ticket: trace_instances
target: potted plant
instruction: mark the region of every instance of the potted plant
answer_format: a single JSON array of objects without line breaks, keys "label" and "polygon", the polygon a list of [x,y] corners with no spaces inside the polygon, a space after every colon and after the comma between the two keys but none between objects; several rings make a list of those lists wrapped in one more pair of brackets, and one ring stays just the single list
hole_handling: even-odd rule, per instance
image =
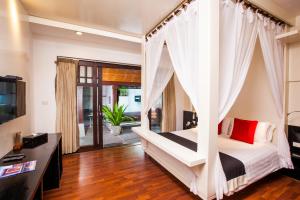
[{"label": "potted plant", "polygon": [[124,86],[120,86],[119,89],[119,95],[122,96],[128,96],[128,88]]},{"label": "potted plant", "polygon": [[133,118],[129,117],[124,114],[127,107],[126,107],[123,105],[119,105],[116,103],[113,107],[113,109],[105,105],[103,106],[102,110],[105,120],[107,120],[111,125],[111,133],[115,135],[119,135],[121,132],[121,128],[120,124],[123,122],[129,121],[133,121]]}]

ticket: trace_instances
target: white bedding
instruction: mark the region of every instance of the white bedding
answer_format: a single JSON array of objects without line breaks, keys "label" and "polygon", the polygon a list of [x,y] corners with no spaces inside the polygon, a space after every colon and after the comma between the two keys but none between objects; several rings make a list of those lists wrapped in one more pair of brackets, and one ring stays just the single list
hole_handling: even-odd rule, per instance
[{"label": "white bedding", "polygon": [[220,136],[218,138],[218,143],[219,151],[226,154],[236,158],[243,162],[246,172],[246,176],[250,184],[273,172],[280,168],[279,159],[276,148],[273,144],[269,143],[265,144],[259,143],[250,144],[243,142]]},{"label": "white bedding", "polygon": [[[274,144],[268,143],[263,144],[259,143],[250,144],[231,139],[221,135],[219,135],[218,140],[218,145],[219,151],[226,154],[236,158],[243,162],[245,167],[247,180],[247,186],[248,185],[279,169],[280,169],[279,157],[277,153],[276,147]],[[196,129],[188,129],[190,130],[177,131],[171,132],[180,136],[195,142],[197,142],[197,133]],[[245,187],[246,185],[238,188],[233,188],[229,189],[230,193],[241,189]]]}]

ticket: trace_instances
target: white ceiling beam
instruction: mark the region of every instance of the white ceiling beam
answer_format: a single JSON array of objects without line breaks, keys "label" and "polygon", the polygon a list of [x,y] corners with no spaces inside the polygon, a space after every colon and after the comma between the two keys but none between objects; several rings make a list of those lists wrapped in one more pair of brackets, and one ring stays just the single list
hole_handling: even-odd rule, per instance
[{"label": "white ceiling beam", "polygon": [[43,25],[53,27],[69,30],[83,32],[81,33],[86,33],[101,36],[108,37],[121,40],[137,43],[141,43],[142,39],[141,37],[136,37],[117,33],[104,30],[86,27],[72,24],[56,21],[38,17],[33,16],[29,16],[27,20],[31,23]]}]

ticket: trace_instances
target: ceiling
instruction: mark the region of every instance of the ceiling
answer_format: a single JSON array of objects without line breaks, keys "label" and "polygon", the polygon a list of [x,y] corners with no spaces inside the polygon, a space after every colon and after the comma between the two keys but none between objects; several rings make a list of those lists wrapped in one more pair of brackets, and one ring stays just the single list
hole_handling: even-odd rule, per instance
[{"label": "ceiling", "polygon": [[116,32],[134,36],[140,36],[145,34],[179,4],[180,4],[182,0],[20,0],[30,15],[64,22],[88,27],[93,28],[98,28],[114,32]]},{"label": "ceiling", "polygon": [[296,16],[300,15],[300,0],[273,0],[274,4],[275,3],[285,10],[286,10],[291,14],[295,16]]},{"label": "ceiling", "polygon": [[30,28],[32,32],[36,39],[43,37],[44,38],[49,38],[49,37],[58,41],[63,41],[64,43],[69,41],[73,44],[77,43],[80,44],[87,44],[91,47],[99,47],[97,46],[105,47],[105,49],[108,49],[118,51],[125,51],[129,53],[140,54],[141,50],[141,45],[137,43],[121,40],[117,40],[113,38],[85,33],[80,36],[76,35],[74,31],[66,29],[64,29],[37,24],[32,23],[31,25],[30,23]]}]

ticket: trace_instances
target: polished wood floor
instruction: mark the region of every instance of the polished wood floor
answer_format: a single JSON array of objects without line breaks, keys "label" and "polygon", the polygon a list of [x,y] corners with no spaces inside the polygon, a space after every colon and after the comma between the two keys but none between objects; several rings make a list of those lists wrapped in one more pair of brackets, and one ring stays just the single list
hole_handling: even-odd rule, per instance
[{"label": "polished wood floor", "polygon": [[[113,148],[70,155],[65,156],[63,160],[64,168],[63,176],[61,182],[61,188],[46,192],[44,198],[46,200],[109,200],[148,200],[152,199],[167,200],[186,200],[201,199],[190,193],[188,189],[154,161],[150,157],[145,155],[140,145],[126,147]],[[244,199],[251,200],[255,199],[260,200],[300,200],[300,182],[278,174],[266,178],[250,187],[237,194],[225,199],[236,200]]]}]

